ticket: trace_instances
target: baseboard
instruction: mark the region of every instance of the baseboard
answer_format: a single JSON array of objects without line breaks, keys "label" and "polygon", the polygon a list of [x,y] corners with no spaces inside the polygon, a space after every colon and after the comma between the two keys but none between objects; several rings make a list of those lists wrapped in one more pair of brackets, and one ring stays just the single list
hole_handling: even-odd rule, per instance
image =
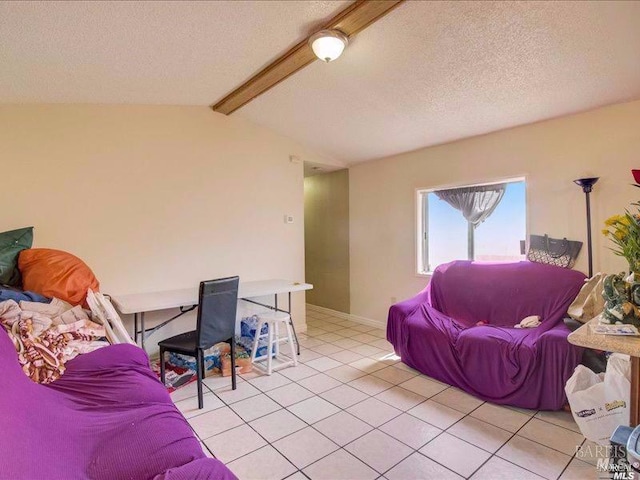
[{"label": "baseboard", "polygon": [[386,323],[376,320],[351,314],[346,313],[315,305],[309,304],[307,302],[306,306],[308,310],[314,311],[330,315],[336,317],[362,324],[371,326],[383,329],[386,329]]}]

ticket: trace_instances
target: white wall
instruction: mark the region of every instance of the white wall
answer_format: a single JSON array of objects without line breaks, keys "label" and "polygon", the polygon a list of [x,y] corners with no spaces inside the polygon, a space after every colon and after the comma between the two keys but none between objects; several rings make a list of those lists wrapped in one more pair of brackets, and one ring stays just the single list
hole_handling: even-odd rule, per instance
[{"label": "white wall", "polygon": [[[246,281],[278,277],[304,281],[303,165],[289,162],[289,154],[318,163],[324,160],[286,138],[233,116],[226,117],[203,107],[44,105],[0,106],[0,162],[2,169],[0,231],[35,225],[35,246],[63,249],[83,258],[98,276],[104,293],[121,294],[197,286],[201,280],[236,274]],[[304,330],[304,293],[294,294],[294,318]],[[155,341],[194,326],[193,318],[155,335]],[[284,214],[294,214],[295,224],[284,224]],[[164,317],[175,312],[163,312]]]},{"label": "white wall", "polygon": [[416,276],[415,189],[457,184],[461,185],[497,180],[507,177],[527,176],[528,232],[582,240],[586,243],[575,268],[587,271],[585,200],[582,190],[572,182],[577,177],[600,176],[591,197],[594,245],[594,271],[618,272],[626,268],[626,263],[607,249],[609,243],[600,232],[604,220],[613,214],[622,212],[630,202],[640,200],[640,190],[629,185],[634,181],[629,170],[640,167],[640,101],[602,108],[589,112],[494,133],[362,164],[350,168],[350,238],[351,314],[384,322],[393,296],[399,300],[411,297],[426,285],[428,278]]}]

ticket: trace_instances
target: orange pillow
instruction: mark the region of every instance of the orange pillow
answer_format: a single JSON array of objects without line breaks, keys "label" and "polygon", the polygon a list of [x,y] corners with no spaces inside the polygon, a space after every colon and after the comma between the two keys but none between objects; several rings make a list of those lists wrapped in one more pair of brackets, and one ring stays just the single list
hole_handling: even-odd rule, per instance
[{"label": "orange pillow", "polygon": [[99,283],[92,271],[81,259],[67,252],[52,249],[34,248],[21,251],[17,265],[22,275],[23,287],[24,291],[32,291],[48,297],[55,297],[74,305],[85,304],[87,292],[89,288],[95,291],[99,291]]}]

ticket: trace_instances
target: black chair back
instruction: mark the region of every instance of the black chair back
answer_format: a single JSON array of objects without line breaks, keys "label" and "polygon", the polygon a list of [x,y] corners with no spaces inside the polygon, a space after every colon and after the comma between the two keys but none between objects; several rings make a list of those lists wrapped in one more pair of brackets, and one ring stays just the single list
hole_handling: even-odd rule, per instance
[{"label": "black chair back", "polygon": [[197,319],[197,348],[206,349],[219,342],[226,341],[234,337],[235,332],[239,276],[200,282],[199,305]]}]

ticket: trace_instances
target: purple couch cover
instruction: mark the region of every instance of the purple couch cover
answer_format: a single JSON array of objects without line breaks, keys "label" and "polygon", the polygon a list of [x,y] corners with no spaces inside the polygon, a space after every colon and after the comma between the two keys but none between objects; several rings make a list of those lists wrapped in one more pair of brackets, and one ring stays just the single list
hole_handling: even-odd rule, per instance
[{"label": "purple couch cover", "polygon": [[[585,275],[577,271],[528,262],[493,264],[456,261],[437,267],[426,289],[413,298],[394,305],[389,309],[387,337],[404,363],[438,380],[460,388],[486,401],[532,409],[560,410],[566,402],[564,385],[582,358],[582,349],[567,343],[569,331],[563,322],[564,315],[583,284]],[[528,315],[540,315],[542,324],[532,329],[516,329],[512,327]],[[487,326],[475,326],[478,321],[488,322]]]},{"label": "purple couch cover", "polygon": [[0,358],[2,386],[0,393],[0,479],[29,479],[68,480],[75,479],[164,479],[168,480],[197,479],[231,480],[236,478],[220,461],[206,457],[187,422],[171,401],[169,395],[150,369],[147,356],[141,349],[132,345],[114,345],[78,357],[67,364],[67,370],[60,379],[46,386],[32,382],[22,371],[13,345],[4,329],[0,326]]}]

